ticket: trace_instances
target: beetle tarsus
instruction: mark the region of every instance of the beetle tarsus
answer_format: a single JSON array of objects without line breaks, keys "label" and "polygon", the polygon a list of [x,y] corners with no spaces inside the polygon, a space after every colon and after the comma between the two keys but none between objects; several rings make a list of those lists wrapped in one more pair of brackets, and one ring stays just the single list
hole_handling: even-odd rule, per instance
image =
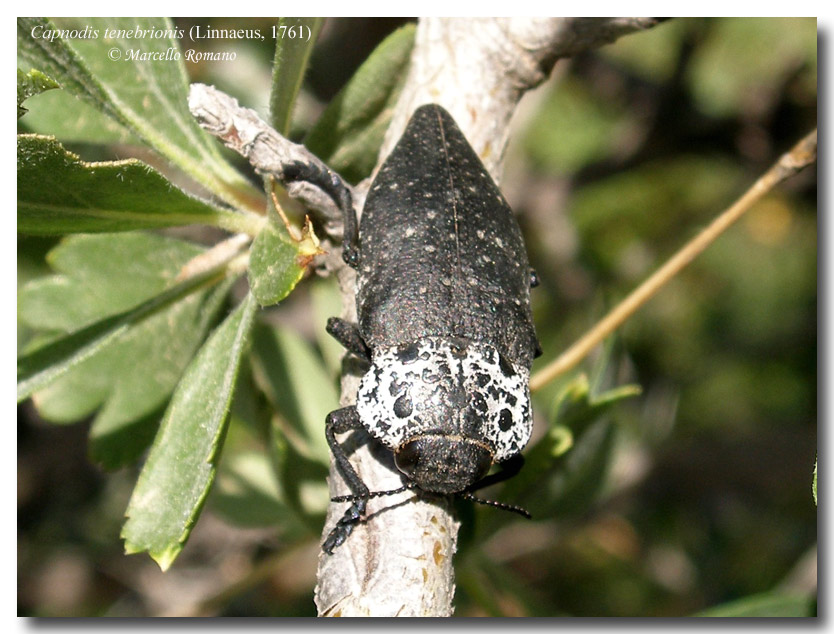
[{"label": "beetle tarsus", "polygon": [[352,531],[354,526],[361,520],[365,512],[370,492],[349,461],[346,453],[334,435],[362,428],[359,416],[355,406],[349,406],[331,412],[326,419],[325,432],[326,438],[335,462],[345,482],[355,497],[353,502],[333,528],[322,546],[323,550],[329,554],[346,540]]},{"label": "beetle tarsus", "polygon": [[295,182],[307,182],[322,189],[333,201],[342,213],[344,230],[343,241],[343,260],[355,270],[358,266],[359,260],[358,237],[358,223],[350,191],[339,176],[323,165],[294,161],[282,166],[283,179],[286,183]]}]

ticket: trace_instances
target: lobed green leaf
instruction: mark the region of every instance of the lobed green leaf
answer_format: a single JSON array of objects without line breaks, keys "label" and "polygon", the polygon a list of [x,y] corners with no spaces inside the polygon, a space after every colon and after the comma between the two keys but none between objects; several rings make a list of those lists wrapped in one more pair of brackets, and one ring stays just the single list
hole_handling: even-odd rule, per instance
[{"label": "lobed green leaf", "polygon": [[27,109],[22,107],[22,103],[28,98],[52,89],[60,88],[60,86],[56,81],[37,70],[30,70],[27,74],[18,69],[17,74],[17,97],[18,119],[26,113]]},{"label": "lobed green leaf", "polygon": [[130,309],[111,315],[51,341],[18,358],[18,402],[24,399],[44,388],[72,369],[118,340],[132,328],[158,312],[203,286],[212,284],[225,276],[220,265],[218,267],[201,273],[176,284],[163,292]]}]

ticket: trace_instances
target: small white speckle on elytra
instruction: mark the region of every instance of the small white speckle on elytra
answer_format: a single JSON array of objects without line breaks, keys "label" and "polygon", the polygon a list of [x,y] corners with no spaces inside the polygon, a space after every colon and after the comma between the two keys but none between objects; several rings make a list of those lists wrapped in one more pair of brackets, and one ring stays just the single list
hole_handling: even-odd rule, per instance
[{"label": "small white speckle on elytra", "polygon": [[495,244],[500,248],[503,248],[503,242],[500,237],[496,236],[494,239]]},{"label": "small white speckle on elytra", "polygon": [[420,294],[425,294],[427,291],[427,287],[423,286],[420,286],[419,289],[418,288]]},{"label": "small white speckle on elytra", "polygon": [[434,211],[428,211],[426,215],[427,219],[432,220],[436,217],[437,213]]},{"label": "small white speckle on elytra", "polygon": [[433,253],[437,250],[436,249],[433,245],[425,245],[424,248],[425,251],[429,253]]},{"label": "small white speckle on elytra", "polygon": [[403,234],[407,237],[411,237],[415,233],[415,229],[412,227],[408,227],[407,229],[406,227],[405,234]]},{"label": "small white speckle on elytra", "polygon": [[424,192],[423,197],[427,199],[429,199],[433,198],[433,196],[432,192]]},{"label": "small white speckle on elytra", "polygon": [[476,232],[476,234],[477,238],[482,240],[483,239],[485,238],[485,233],[483,230],[479,229]]},{"label": "small white speckle on elytra", "polygon": [[452,282],[450,278],[443,278],[442,277],[441,282],[444,286],[451,286],[452,284]]},{"label": "small white speckle on elytra", "polygon": [[390,190],[394,190],[398,189],[398,183],[392,183],[389,187]]}]

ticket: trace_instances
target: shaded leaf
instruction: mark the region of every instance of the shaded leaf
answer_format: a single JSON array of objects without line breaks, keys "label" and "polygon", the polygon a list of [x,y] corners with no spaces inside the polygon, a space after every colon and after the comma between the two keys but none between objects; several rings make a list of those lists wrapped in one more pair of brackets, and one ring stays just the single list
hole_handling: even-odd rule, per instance
[{"label": "shaded leaf", "polygon": [[265,453],[248,452],[224,459],[218,473],[217,480],[211,495],[211,508],[221,514],[228,521],[236,525],[254,527],[272,527],[285,524],[291,517],[291,512],[282,500],[273,470]]},{"label": "shaded leaf", "polygon": [[816,599],[805,596],[790,595],[779,592],[769,592],[747,597],[707,609],[696,614],[693,616],[706,617],[808,617],[816,616]]},{"label": "shaded leaf", "polygon": [[[34,395],[33,400],[41,416],[52,422],[75,422],[101,408],[90,430],[90,452],[92,458],[107,468],[114,468],[136,460],[150,442],[162,413],[163,406],[221,307],[232,279],[209,292],[199,290],[136,325],[117,341],[98,352]],[[18,312],[21,322],[41,331],[71,332],[99,319],[135,306],[161,292],[170,284],[183,266],[204,250],[190,243],[151,234],[125,233],[112,235],[79,235],[63,240],[46,258],[58,274],[39,278],[25,285],[18,294]]]},{"label": "shaded leaf", "polygon": [[329,451],[324,435],[324,422],[328,413],[339,406],[339,397],[335,383],[326,370],[320,357],[312,347],[295,333],[278,327],[256,329],[254,336],[254,367],[258,383],[281,417],[290,426],[286,430],[292,443],[301,454],[324,465],[329,464]]},{"label": "shaded leaf", "polygon": [[70,332],[104,317],[132,308],[160,293],[170,286],[186,263],[205,251],[202,247],[189,242],[152,234],[136,232],[132,233],[76,235],[65,238],[46,254],[46,260],[55,274],[39,277],[25,284],[18,292],[18,316],[25,324],[40,330]]},{"label": "shaded leaf", "polygon": [[587,375],[580,374],[562,389],[555,403],[548,432],[525,452],[525,464],[521,472],[505,484],[501,496],[521,503],[536,517],[547,517],[556,514],[576,513],[591,504],[604,483],[604,475],[607,470],[613,445],[615,428],[606,415],[612,406],[622,400],[640,394],[639,386],[626,385],[595,395],[591,390]]},{"label": "shaded leaf", "polygon": [[214,332],[189,366],[170,403],[146,463],[143,468],[126,512],[127,519],[122,532],[127,554],[147,551],[163,570],[167,569],[180,552],[199,514],[213,481],[237,376],[257,307],[254,297],[250,293],[243,302]]},{"label": "shaded leaf", "polygon": [[111,162],[87,163],[65,149],[53,138],[34,135],[18,135],[18,232],[40,235],[120,231],[197,224],[206,224],[239,231],[247,226],[250,216],[225,210],[186,195],[149,166],[135,159]]},{"label": "shaded leaf", "polygon": [[304,144],[321,159],[350,182],[355,183],[369,175],[376,162],[379,149],[391,118],[392,112],[406,79],[416,27],[411,24],[402,27],[387,37],[373,52],[357,71],[348,83],[330,103],[314,127],[304,140]]},{"label": "shaded leaf", "polygon": [[17,97],[18,119],[26,113],[27,109],[22,107],[22,103],[27,99],[33,96],[52,89],[60,88],[60,86],[56,81],[37,70],[30,70],[27,74],[18,69],[17,74]]},{"label": "shaded leaf", "polygon": [[[309,59],[324,18],[280,18],[276,28],[278,33],[275,50],[272,77],[272,84],[270,100],[270,117],[273,128],[284,136],[289,134],[293,106],[301,86],[308,65]],[[310,37],[289,37],[291,33],[310,33]]]},{"label": "shaded leaf", "polygon": [[131,328],[167,306],[203,286],[223,277],[223,273],[218,273],[219,267],[187,279],[131,309],[107,317],[47,343],[18,358],[18,402],[48,385],[73,368],[125,335]]},{"label": "shaded leaf", "polygon": [[[166,18],[61,18],[54,23],[42,18],[18,18],[18,59],[50,75],[66,90],[114,120],[219,197],[234,206],[247,207],[262,196],[222,158],[214,141],[202,131],[188,111],[187,100],[188,81],[181,55],[171,56],[170,51],[179,52],[178,38],[173,37],[173,24]],[[97,38],[66,40],[61,38],[47,39],[31,35],[36,29],[51,30],[57,27],[82,29],[88,26],[100,34]],[[134,38],[137,29],[168,32],[168,37]]]}]

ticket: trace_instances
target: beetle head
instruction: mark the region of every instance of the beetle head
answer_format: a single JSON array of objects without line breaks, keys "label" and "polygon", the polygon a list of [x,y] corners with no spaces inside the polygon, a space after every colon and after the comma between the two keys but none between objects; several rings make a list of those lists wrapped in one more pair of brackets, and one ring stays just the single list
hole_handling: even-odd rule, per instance
[{"label": "beetle head", "polygon": [[398,469],[402,472],[421,489],[432,493],[449,494],[465,490],[483,478],[493,463],[493,454],[484,443],[458,436],[438,435],[420,435],[409,440],[399,446],[395,452],[395,462]]}]

